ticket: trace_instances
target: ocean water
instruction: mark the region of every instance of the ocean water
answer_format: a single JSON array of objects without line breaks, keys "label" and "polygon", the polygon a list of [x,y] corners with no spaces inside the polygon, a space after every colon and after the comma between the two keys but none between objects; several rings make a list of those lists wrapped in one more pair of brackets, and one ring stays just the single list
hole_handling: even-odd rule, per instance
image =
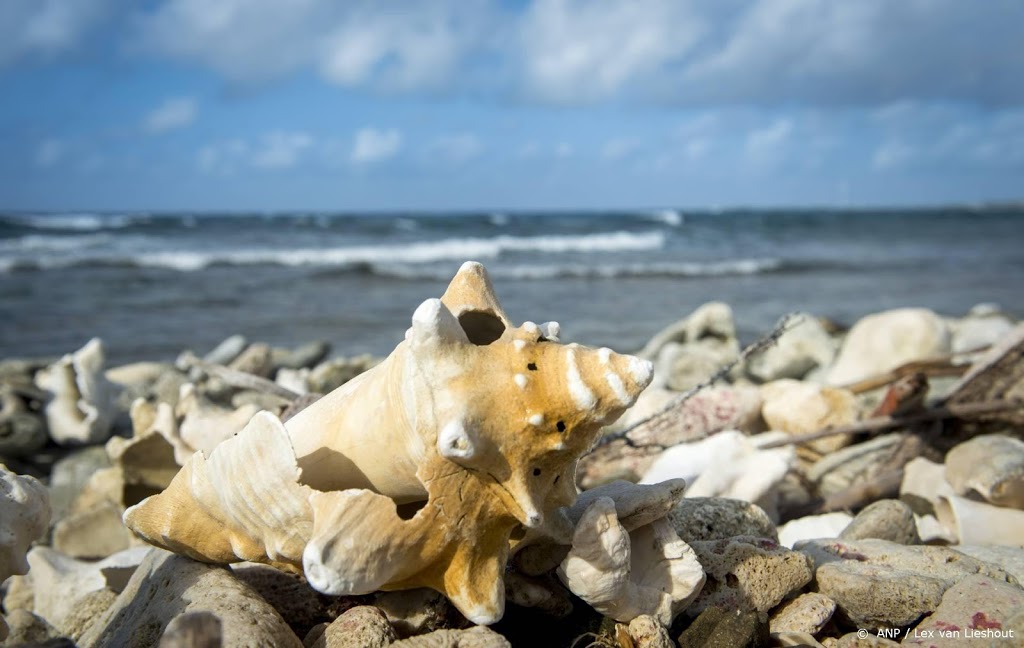
[{"label": "ocean water", "polygon": [[97,335],[105,341],[110,363],[173,358],[185,347],[204,352],[232,333],[286,347],[319,338],[332,342],[335,354],[387,353],[401,338],[418,303],[439,295],[464,260],[479,260],[487,266],[499,297],[513,321],[560,321],[564,339],[629,351],[638,349],[653,333],[710,300],[726,301],[733,307],[742,340],[750,340],[771,327],[783,314],[800,309],[847,324],[868,313],[901,306],[925,306],[946,315],[962,315],[974,304],[993,301],[1015,316],[1024,315],[1024,207],[853,211],[820,210],[646,211],[568,213],[358,214],[302,213],[276,214],[0,213],[0,358],[63,354]]}]

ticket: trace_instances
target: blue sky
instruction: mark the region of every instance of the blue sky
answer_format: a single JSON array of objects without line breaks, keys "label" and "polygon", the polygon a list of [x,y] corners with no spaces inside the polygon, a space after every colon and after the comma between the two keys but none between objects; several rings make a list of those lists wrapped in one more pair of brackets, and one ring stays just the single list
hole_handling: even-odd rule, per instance
[{"label": "blue sky", "polygon": [[925,204],[1020,200],[1024,195],[1024,5],[1020,0],[752,0],[422,0],[418,1],[252,0],[3,0],[0,9],[0,208],[32,210],[403,210]]}]

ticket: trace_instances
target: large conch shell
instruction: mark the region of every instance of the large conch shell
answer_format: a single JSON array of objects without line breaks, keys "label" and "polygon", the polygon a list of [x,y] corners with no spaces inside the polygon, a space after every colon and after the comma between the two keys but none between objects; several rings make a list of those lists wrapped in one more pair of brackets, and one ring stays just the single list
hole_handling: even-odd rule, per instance
[{"label": "large conch shell", "polygon": [[577,498],[574,476],[577,459],[592,447],[601,427],[616,419],[651,381],[651,363],[605,350],[557,343],[557,323],[512,325],[499,304],[481,264],[465,263],[441,299],[427,300],[416,309],[405,340],[380,364],[314,403],[285,424],[267,412],[258,413],[239,434],[221,443],[207,456],[196,452],[165,491],[127,510],[124,522],[147,541],[207,562],[259,561],[302,568],[312,586],[329,594],[355,594],[427,586],[446,594],[467,618],[482,625],[499,620],[504,611],[504,574],[512,533],[525,526],[531,533],[567,538],[572,529],[562,509]]}]

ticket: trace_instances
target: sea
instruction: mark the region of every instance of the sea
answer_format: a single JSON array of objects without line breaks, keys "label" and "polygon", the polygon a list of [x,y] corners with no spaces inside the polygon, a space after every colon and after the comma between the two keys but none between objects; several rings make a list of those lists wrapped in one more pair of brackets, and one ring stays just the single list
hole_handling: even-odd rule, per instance
[{"label": "sea", "polygon": [[1024,316],[1024,206],[906,209],[694,210],[672,209],[573,212],[381,213],[0,213],[0,358],[62,355],[80,347],[93,336],[103,339],[109,365],[144,360],[171,360],[186,348],[203,354],[232,333],[283,347],[325,339],[337,355],[386,354],[401,340],[416,306],[426,299],[440,296],[463,261],[478,260],[487,267],[500,300],[513,321],[560,321],[563,339],[627,352],[639,349],[653,334],[711,300],[731,305],[741,340],[752,341],[787,313],[803,310],[847,326],[868,313],[904,306],[927,307],[947,316],[961,316],[978,303],[994,303],[1016,317]]}]

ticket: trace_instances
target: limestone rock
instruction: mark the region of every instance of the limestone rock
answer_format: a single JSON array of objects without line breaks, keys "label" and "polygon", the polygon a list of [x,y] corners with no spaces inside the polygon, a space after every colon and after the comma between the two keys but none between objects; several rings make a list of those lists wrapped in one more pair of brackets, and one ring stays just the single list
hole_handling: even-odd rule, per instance
[{"label": "limestone rock", "polygon": [[664,386],[676,391],[684,391],[706,379],[739,356],[739,348],[731,308],[724,303],[712,302],[702,306],[685,319],[667,327],[653,337],[640,353],[640,357],[655,359],[655,385]]},{"label": "limestone rock", "polygon": [[94,473],[101,469],[110,467],[111,463],[104,446],[91,446],[78,449],[55,463],[51,472],[49,486],[50,500],[55,521],[60,520],[70,512],[73,503]]},{"label": "limestone rock", "polygon": [[358,606],[349,609],[332,622],[313,629],[303,642],[305,648],[382,648],[391,644],[398,638],[382,611],[372,606]]},{"label": "limestone rock", "polygon": [[1013,320],[993,305],[980,304],[975,307],[963,318],[950,320],[949,325],[952,337],[951,348],[953,353],[962,353],[974,351],[997,344],[1012,330],[1015,324]]},{"label": "limestone rock", "polygon": [[815,635],[822,630],[832,617],[836,607],[836,602],[824,595],[816,592],[808,592],[780,605],[772,614],[770,620],[770,629],[771,633],[792,632],[799,632]]},{"label": "limestone rock", "polygon": [[746,363],[746,371],[749,376],[760,382],[768,382],[786,378],[801,379],[814,369],[831,365],[836,355],[837,345],[820,320],[812,315],[801,313],[799,322],[787,331],[772,345],[760,352],[753,355]]},{"label": "limestone rock", "polygon": [[737,646],[765,647],[769,645],[769,629],[767,615],[761,612],[717,607],[709,607],[701,613],[677,639],[679,648],[729,648]]},{"label": "limestone rock", "polygon": [[809,560],[801,553],[787,549],[767,539],[742,537],[693,543],[693,548],[708,577],[704,589],[687,611],[691,617],[710,607],[721,607],[738,610],[767,612],[788,596],[799,590],[811,580],[813,574]]},{"label": "limestone rock", "polygon": [[980,575],[972,575],[964,578],[947,589],[934,612],[915,627],[903,642],[903,646],[914,646],[944,648],[954,648],[975,643],[998,645],[1005,639],[1005,645],[1020,645],[1020,637],[1015,637],[1005,627],[1015,613],[1024,609],[1024,589]]},{"label": "limestone rock", "polygon": [[156,645],[168,624],[177,616],[191,612],[209,612],[221,619],[224,646],[300,647],[301,643],[277,612],[250,588],[233,577],[226,568],[203,564],[159,550],[153,550],[141,564],[113,605],[95,620],[78,642],[83,648]]},{"label": "limestone rock", "polygon": [[390,645],[396,648],[511,648],[511,644],[501,635],[483,626],[479,626],[464,630],[453,630],[445,629],[399,641]]},{"label": "limestone rock", "polygon": [[858,321],[846,336],[835,363],[828,372],[827,383],[833,385],[844,385],[887,372],[906,363],[947,354],[951,351],[950,330],[944,319],[930,310],[918,308],[902,308],[869,315]]},{"label": "limestone rock", "polygon": [[311,342],[292,349],[272,349],[271,356],[272,364],[275,370],[288,369],[292,370],[309,369],[323,361],[330,352],[330,343],[321,340]]},{"label": "limestone rock", "polygon": [[8,385],[0,383],[0,457],[15,459],[30,456],[44,446],[48,438],[46,426],[44,420],[37,412],[31,411],[22,396]]},{"label": "limestone rock", "polygon": [[382,360],[368,354],[364,354],[350,358],[339,358],[328,360],[314,367],[308,378],[308,387],[310,392],[326,394],[334,390],[378,364]]},{"label": "limestone rock", "polygon": [[653,617],[646,615],[641,615],[632,620],[629,624],[628,629],[629,635],[636,648],[675,648],[669,636],[667,629]]},{"label": "limestone rock", "polygon": [[871,538],[887,540],[901,544],[911,545],[920,543],[913,511],[908,505],[898,500],[887,499],[877,501],[864,508],[841,533],[839,537],[844,540],[857,540]]},{"label": "limestone rock", "polygon": [[26,573],[30,566],[25,557],[30,544],[44,535],[48,527],[51,512],[46,488],[37,480],[30,476],[18,475],[8,470],[5,465],[0,464],[0,584],[11,575]]},{"label": "limestone rock", "polygon": [[273,365],[271,349],[266,343],[252,343],[226,366],[231,369],[269,379],[273,370]]},{"label": "limestone rock", "polygon": [[968,575],[981,574],[1003,582],[1011,582],[1014,578],[998,567],[968,557],[951,549],[940,547],[902,545],[882,540],[839,541],[813,540],[798,545],[799,550],[808,555],[816,566],[815,577],[818,591],[835,600],[844,617],[856,627],[872,629],[906,626],[935,610],[947,588]]},{"label": "limestone rock", "polygon": [[1024,586],[1024,549],[1016,547],[959,545],[951,548],[959,552],[985,563],[992,565],[1015,578],[1018,585]]},{"label": "limestone rock", "polygon": [[699,541],[717,540],[737,536],[748,536],[766,538],[778,542],[778,534],[774,525],[763,509],[747,501],[718,497],[686,497],[679,501],[669,514],[669,518],[680,538],[688,543]]},{"label": "limestone rock", "polygon": [[373,605],[385,614],[389,622],[401,637],[424,634],[447,627],[460,616],[448,599],[438,592],[425,588],[385,592],[378,592],[373,595]]},{"label": "limestone rock", "polygon": [[[61,636],[60,632],[41,617],[27,610],[21,609],[10,610],[6,615],[6,622],[9,627],[5,642],[2,629],[0,632],[0,645],[7,646],[36,646]],[[3,623],[3,617],[0,617],[0,628]]]},{"label": "limestone rock", "polygon": [[241,354],[249,345],[247,340],[243,335],[235,334],[225,339],[203,357],[203,360],[207,362],[226,366]]},{"label": "limestone rock", "polygon": [[[761,390],[763,399],[762,414],[769,429],[783,431],[793,435],[800,435],[819,431],[829,427],[848,425],[857,421],[859,414],[858,404],[855,396],[846,389],[820,386],[791,379],[782,379],[762,385]],[[849,435],[837,435],[809,442],[806,444],[818,452],[825,454],[835,451],[849,443]]]}]

